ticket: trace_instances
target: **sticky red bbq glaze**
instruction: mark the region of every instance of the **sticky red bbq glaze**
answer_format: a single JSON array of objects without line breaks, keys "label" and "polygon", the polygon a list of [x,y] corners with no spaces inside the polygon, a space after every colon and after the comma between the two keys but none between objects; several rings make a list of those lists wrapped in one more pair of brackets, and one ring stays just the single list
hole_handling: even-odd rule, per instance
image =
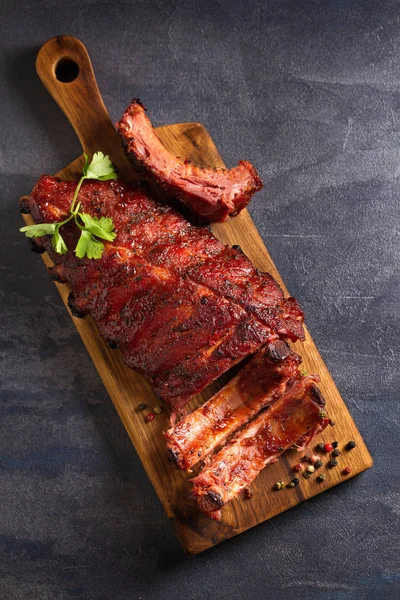
[{"label": "sticky red bbq glaze", "polygon": [[262,182],[255,168],[247,161],[240,161],[237,166],[229,170],[221,169],[201,168],[172,155],[163,145],[146,114],[146,109],[138,99],[134,99],[117,125],[117,128],[128,156],[136,169],[140,169],[146,173],[169,195],[177,199],[196,216],[207,222],[223,221],[237,214],[246,207],[254,193],[262,188]]},{"label": "sticky red bbq glaze", "polygon": [[208,465],[192,480],[193,486],[192,495],[200,509],[216,519],[220,518],[220,509],[253,481],[264,467],[278,459],[281,454],[306,434],[312,437],[323,430],[331,422],[326,416],[326,411],[321,411],[320,401],[321,395],[310,380],[306,390],[302,386],[289,397],[284,396],[275,402],[270,409],[260,414],[252,423],[239,433],[219,452],[212,457]]},{"label": "sticky red bbq glaze", "polygon": [[278,340],[272,342],[254,356],[236,376],[207,402],[185,417],[174,427],[165,433],[169,453],[176,465],[183,470],[189,469],[210,454],[216,447],[221,445],[238,429],[250,421],[261,409],[265,409],[283,396],[288,397],[294,393],[299,393],[299,389],[304,391],[312,378],[300,376],[298,367],[301,362],[300,356],[292,351],[285,342]]},{"label": "sticky red bbq glaze", "polygon": [[[61,232],[70,251],[62,256],[54,253],[48,237],[36,241],[47,249],[55,264],[51,271],[53,279],[68,282],[72,288],[69,305],[76,316],[92,315],[101,333],[110,344],[118,346],[126,363],[149,378],[156,393],[178,411],[197,393],[237,362],[278,336],[303,340],[303,314],[293,298],[284,299],[282,291],[270,275],[257,272],[239,248],[227,248],[206,229],[193,226],[174,210],[153,201],[145,191],[117,181],[106,182],[85,181],[78,196],[82,211],[98,217],[112,217],[117,235],[113,243],[105,243],[104,255],[100,260],[78,259],[72,251],[79,235],[78,229],[71,223],[63,227]],[[22,208],[31,212],[36,223],[61,221],[68,213],[77,182],[67,182],[48,176],[42,176]]]}]

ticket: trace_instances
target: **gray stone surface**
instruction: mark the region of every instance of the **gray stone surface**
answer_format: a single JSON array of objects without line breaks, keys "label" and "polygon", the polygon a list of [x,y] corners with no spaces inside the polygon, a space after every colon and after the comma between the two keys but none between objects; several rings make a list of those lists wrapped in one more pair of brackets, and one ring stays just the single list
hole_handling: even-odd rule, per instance
[{"label": "gray stone surface", "polygon": [[[391,1],[311,1],[107,2],[86,0],[13,2],[1,1],[2,18],[1,259],[0,548],[0,600],[253,599],[298,600],[400,598],[399,532],[399,333],[400,3]],[[206,125],[229,166],[242,157],[255,162],[266,184],[249,208],[286,284],[305,309],[309,327],[374,458],[374,469],[194,559],[185,557],[90,360],[39,258],[29,252],[24,237],[19,232],[18,197],[28,192],[41,172],[54,173],[78,155],[81,149],[72,129],[39,82],[34,69],[35,52],[48,37],[64,33],[77,36],[88,46],[105,103],[116,120],[135,94],[146,103],[156,124],[198,120]]]}]

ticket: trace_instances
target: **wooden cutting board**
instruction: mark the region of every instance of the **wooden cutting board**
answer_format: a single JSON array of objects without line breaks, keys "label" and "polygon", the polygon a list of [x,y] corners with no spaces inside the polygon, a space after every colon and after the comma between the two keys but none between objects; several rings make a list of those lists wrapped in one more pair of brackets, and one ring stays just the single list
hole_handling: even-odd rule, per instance
[{"label": "wooden cutting board", "polygon": [[[151,409],[158,403],[147,381],[125,366],[118,350],[111,350],[98,334],[95,324],[90,317],[80,320],[70,315],[95,365],[185,551],[191,554],[196,554],[240,533],[357,474],[372,466],[372,459],[315,345],[306,331],[306,342],[293,344],[294,349],[302,355],[304,369],[311,373],[318,373],[321,379],[320,388],[326,399],[330,417],[335,421],[335,428],[329,428],[314,443],[337,440],[342,454],[338,458],[339,466],[332,469],[325,467],[330,455],[323,455],[324,467],[319,471],[326,474],[325,482],[318,483],[315,474],[307,480],[300,476],[300,483],[296,488],[273,491],[273,484],[280,479],[288,483],[296,474],[292,467],[302,457],[296,451],[287,452],[279,462],[266,468],[252,485],[254,496],[249,500],[239,498],[223,509],[223,520],[218,523],[201,514],[189,500],[190,484],[188,474],[180,472],[168,461],[162,433],[168,428],[168,417],[165,411],[148,424],[144,422],[144,413],[136,411],[139,403],[146,403]],[[90,155],[99,150],[109,155],[124,180],[137,180],[121,148],[120,141],[100,96],[89,57],[83,43],[72,37],[64,36],[51,39],[39,50],[36,65],[41,80],[72,124],[86,153]],[[224,163],[206,129],[199,123],[186,123],[158,127],[157,132],[168,151],[201,166],[223,167]],[[271,272],[283,289],[287,290],[248,213],[244,210],[239,216],[225,223],[212,226],[214,234],[225,244],[238,244],[258,269]],[[81,156],[57,174],[64,179],[79,179],[84,161]],[[217,382],[192,401],[191,406],[199,405],[222,385]],[[67,285],[56,284],[65,306],[70,291]],[[345,451],[344,447],[349,440],[354,440],[357,446],[353,451]],[[351,468],[351,475],[345,477],[342,472],[345,465]],[[46,253],[42,258],[48,267],[52,264]],[[32,224],[30,216],[24,216],[25,224]]]}]

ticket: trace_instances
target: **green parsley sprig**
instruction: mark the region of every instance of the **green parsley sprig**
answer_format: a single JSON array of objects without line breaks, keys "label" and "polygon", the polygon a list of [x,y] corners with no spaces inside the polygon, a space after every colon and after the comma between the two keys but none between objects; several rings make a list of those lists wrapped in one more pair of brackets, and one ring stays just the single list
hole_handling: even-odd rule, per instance
[{"label": "green parsley sprig", "polygon": [[109,157],[101,152],[96,152],[90,163],[88,156],[84,152],[85,160],[82,176],[77,185],[70,208],[69,215],[64,221],[55,223],[47,223],[31,225],[19,228],[29,238],[41,237],[47,235],[52,235],[51,243],[54,250],[59,254],[67,253],[68,249],[60,232],[60,228],[73,219],[81,234],[75,249],[75,253],[78,258],[82,258],[86,256],[90,259],[100,259],[103,253],[104,245],[100,240],[114,241],[116,235],[112,219],[104,216],[99,219],[88,214],[79,212],[80,206],[78,195],[82,184],[85,179],[89,179],[105,181],[118,178],[113,165]]}]

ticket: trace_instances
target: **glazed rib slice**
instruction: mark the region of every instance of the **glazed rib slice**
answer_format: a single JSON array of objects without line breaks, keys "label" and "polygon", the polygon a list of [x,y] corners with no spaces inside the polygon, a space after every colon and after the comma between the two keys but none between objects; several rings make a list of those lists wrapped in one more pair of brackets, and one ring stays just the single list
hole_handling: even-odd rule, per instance
[{"label": "glazed rib slice", "polygon": [[143,170],[154,179],[159,186],[169,195],[177,199],[193,213],[208,222],[222,221],[231,216],[238,214],[249,202],[253,194],[262,188],[262,183],[255,168],[248,161],[240,161],[237,166],[229,170],[222,169],[216,170],[198,167],[171,155],[161,142],[146,115],[146,109],[138,99],[134,99],[117,125],[118,130],[129,158],[135,167]]},{"label": "glazed rib slice", "polygon": [[252,482],[264,467],[278,459],[281,454],[300,439],[307,435],[310,440],[332,422],[326,417],[326,411],[321,409],[321,395],[311,380],[306,389],[302,386],[294,386],[290,397],[284,396],[275,402],[269,410],[260,414],[249,426],[239,433],[219,452],[215,455],[207,466],[192,480],[193,486],[192,494],[201,510],[218,520],[221,508]]},{"label": "glazed rib slice", "polygon": [[207,402],[185,417],[174,427],[165,433],[169,454],[180,469],[187,470],[206,457],[229,438],[235,431],[247,423],[262,410],[269,407],[280,398],[291,396],[295,387],[296,391],[309,385],[310,378],[300,376],[298,369],[301,359],[299,355],[291,351],[288,345],[280,339],[269,343],[262,351],[257,353],[233,379]]},{"label": "glazed rib slice", "polygon": [[[303,336],[301,311],[296,305],[293,313],[286,308],[291,299],[285,299],[279,287],[268,274],[257,273],[248,260],[239,250],[235,250],[237,258],[232,260],[232,250],[224,246],[207,230],[192,226],[172,208],[159,205],[143,190],[118,182],[87,182],[83,183],[79,196],[82,211],[98,217],[112,217],[117,235],[112,244],[106,243],[102,258],[98,260],[78,259],[72,251],[62,256],[54,253],[47,237],[37,241],[44,245],[55,262],[51,272],[53,279],[71,284],[70,307],[75,316],[92,315],[101,333],[111,345],[118,346],[126,363],[149,378],[156,393],[178,411],[197,393],[237,362],[279,336],[296,338]],[[67,214],[77,183],[61,181],[53,177],[42,176],[29,197],[26,207],[37,223],[61,221]],[[74,248],[80,231],[68,223],[61,231],[69,249]],[[221,259],[221,272],[211,281],[208,274],[209,262]],[[224,266],[223,254],[230,254]],[[252,281],[250,288],[246,282],[246,276]],[[229,294],[226,281],[231,281]]]}]

